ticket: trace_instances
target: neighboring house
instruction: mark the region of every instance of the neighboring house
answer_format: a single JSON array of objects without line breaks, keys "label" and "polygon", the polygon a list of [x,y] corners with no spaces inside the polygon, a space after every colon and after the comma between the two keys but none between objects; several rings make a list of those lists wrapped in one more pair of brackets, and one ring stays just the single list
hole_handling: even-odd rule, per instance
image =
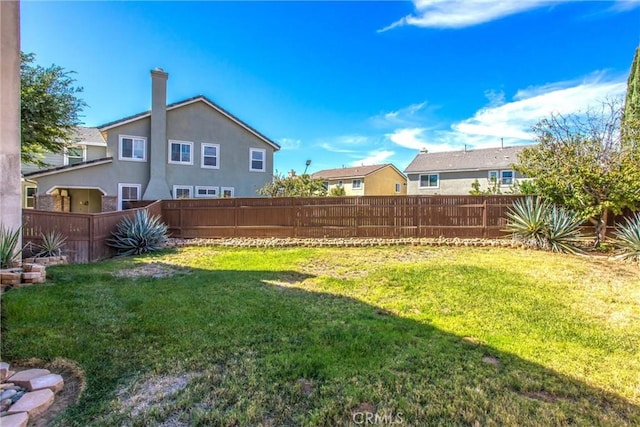
[{"label": "neighboring house", "polygon": [[313,179],[322,179],[329,192],[334,188],[344,188],[346,196],[371,195],[403,195],[407,194],[407,180],[405,175],[392,164],[377,165],[353,167],[322,170],[311,175]]},{"label": "neighboring house", "polygon": [[425,150],[420,152],[407,167],[405,171],[408,177],[408,195],[468,195],[475,180],[478,180],[481,189],[485,190],[496,183],[504,190],[514,185],[516,181],[523,178],[513,168],[513,164],[517,162],[517,154],[527,147],[521,146],[512,147],[496,148],[429,153]]},{"label": "neighboring house", "polygon": [[[107,145],[103,136],[97,128],[81,127],[75,127],[72,139],[73,143],[69,146],[59,153],[47,153],[41,160],[47,165],[43,168],[33,164],[22,163],[21,167],[21,171],[23,175],[31,174],[48,169],[62,168],[62,167],[95,160],[105,158],[107,150]],[[37,181],[27,179],[22,179],[23,208],[34,208],[37,191]],[[67,211],[69,207],[65,206]]]},{"label": "neighboring house", "polygon": [[129,201],[187,198],[255,197],[257,190],[273,179],[273,154],[281,147],[202,95],[168,105],[166,103],[166,82],[169,75],[160,69],[151,71],[152,85],[152,107],[149,111],[108,123],[86,131],[101,135],[106,147],[103,157],[92,159],[87,153],[81,162],[78,156],[67,156],[68,164],[54,168],[24,173],[24,180],[38,183],[35,205],[38,209],[78,212],[99,212],[119,210],[127,207]]}]

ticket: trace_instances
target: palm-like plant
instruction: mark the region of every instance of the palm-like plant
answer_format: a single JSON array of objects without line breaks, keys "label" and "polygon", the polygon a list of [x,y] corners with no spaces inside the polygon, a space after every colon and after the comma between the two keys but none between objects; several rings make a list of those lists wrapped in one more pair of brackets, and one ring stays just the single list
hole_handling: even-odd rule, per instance
[{"label": "palm-like plant", "polygon": [[133,218],[125,217],[116,225],[116,231],[112,232],[113,238],[107,240],[107,244],[117,249],[120,256],[125,256],[142,254],[160,249],[167,240],[167,225],[161,222],[160,217],[156,216],[152,216],[145,210],[141,210],[134,213]]},{"label": "palm-like plant", "polygon": [[583,253],[584,251],[578,244],[582,239],[580,228],[583,220],[574,212],[552,205],[547,214],[546,223],[546,240],[551,250],[555,252],[572,253],[572,254]]},{"label": "palm-like plant", "polygon": [[12,232],[8,227],[6,228],[2,225],[0,225],[0,269],[11,268],[12,262],[16,260],[21,252],[21,249],[17,249],[20,236],[20,228],[19,228]]},{"label": "palm-like plant", "polygon": [[528,247],[568,253],[582,253],[579,243],[582,239],[580,228],[582,220],[576,213],[556,206],[539,198],[528,197],[516,201],[506,215],[508,216],[507,230],[511,232],[515,240],[522,242]]},{"label": "palm-like plant", "polygon": [[624,224],[617,227],[615,231],[615,241],[617,246],[622,249],[622,253],[615,257],[619,259],[631,259],[640,262],[640,212],[635,214],[632,218],[626,218]]},{"label": "palm-like plant", "polygon": [[534,248],[547,248],[546,235],[546,222],[550,207],[549,203],[537,197],[529,197],[515,201],[510,211],[506,214],[508,219],[507,228],[516,240],[523,242],[526,246]]},{"label": "palm-like plant", "polygon": [[66,241],[66,237],[62,235],[62,233],[58,231],[50,231],[41,234],[42,239],[42,243],[38,244],[36,248],[39,252],[35,255],[38,257],[49,257],[60,256],[62,253],[62,249]]}]

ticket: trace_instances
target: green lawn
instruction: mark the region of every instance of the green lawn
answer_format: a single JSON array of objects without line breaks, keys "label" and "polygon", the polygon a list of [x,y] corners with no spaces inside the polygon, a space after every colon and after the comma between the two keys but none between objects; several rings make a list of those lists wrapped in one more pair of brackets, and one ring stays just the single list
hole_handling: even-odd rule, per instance
[{"label": "green lawn", "polygon": [[[375,412],[379,421],[395,421],[397,425],[640,425],[640,269],[635,265],[531,251],[484,248],[436,248],[410,247],[325,249],[257,249],[187,248],[146,256],[92,264],[49,268],[49,284],[13,290],[2,296],[3,321],[2,358],[13,362],[28,358],[48,360],[63,358],[77,362],[86,373],[87,387],[78,405],[71,406],[59,421],[60,425],[302,425],[364,425],[366,412]],[[174,271],[174,276],[162,278],[113,276],[154,262]],[[166,395],[139,405],[143,390],[153,397],[154,386],[163,385]],[[185,386],[171,395],[170,384]]]}]

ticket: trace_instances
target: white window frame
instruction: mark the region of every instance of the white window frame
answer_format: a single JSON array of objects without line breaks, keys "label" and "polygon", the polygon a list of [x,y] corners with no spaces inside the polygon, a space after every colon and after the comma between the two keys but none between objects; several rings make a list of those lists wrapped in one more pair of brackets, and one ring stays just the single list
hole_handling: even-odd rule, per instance
[{"label": "white window frame", "polygon": [[[420,174],[419,176],[418,185],[419,183],[419,188],[428,189],[437,189],[439,188],[440,180],[439,173],[429,173],[427,174]],[[422,177],[425,176],[429,177],[433,176],[436,176],[437,184],[436,186],[426,185],[428,186],[423,186],[422,183]],[[428,177],[427,181],[429,184],[431,180]]]},{"label": "white window frame", "polygon": [[[193,165],[193,142],[188,141],[174,140],[168,140],[168,163],[171,164],[189,165]],[[187,161],[179,160],[181,161],[176,161],[172,160],[171,156],[172,152],[172,144],[180,144],[180,153],[182,156],[182,146],[185,145],[189,146],[189,160]]]},{"label": "white window frame", "polygon": [[[195,186],[195,192],[194,196],[197,198],[215,198],[219,197],[219,187],[215,186]],[[205,190],[207,194],[203,195],[200,195],[199,192],[201,190]],[[209,192],[213,192],[210,195]]]},{"label": "white window frame", "polygon": [[[220,169],[220,145],[211,143],[201,143],[201,168],[214,169]],[[205,157],[214,157],[212,156],[205,156],[205,148],[216,148],[216,153],[215,157],[216,161],[216,166],[206,165],[205,162]]]},{"label": "white window frame", "polygon": [[[177,191],[178,190],[188,190],[190,196],[185,198],[189,199],[193,198],[193,186],[183,185],[173,185],[172,198],[174,199],[178,199],[178,197],[176,197]],[[181,197],[181,199],[186,199],[184,198],[186,197]]]},{"label": "white window frame", "polygon": [[[118,159],[124,161],[147,162],[147,138],[138,136],[126,135],[119,135],[118,154]],[[143,145],[143,158],[129,157],[124,157],[123,154],[122,144],[124,139],[132,139],[132,156],[135,152],[135,141],[141,141]]]},{"label": "white window frame", "polygon": [[492,170],[488,172],[488,182],[491,183],[495,181],[496,182],[500,181],[500,171],[496,170]]},{"label": "white window frame", "polygon": [[[24,202],[23,204],[24,208],[29,209],[34,209],[35,207],[36,198],[37,192],[37,186],[33,185],[28,185],[24,187]],[[29,196],[28,194],[30,189],[34,189],[35,191],[33,195],[34,196]],[[32,199],[33,203],[33,206],[28,206],[28,199]]]},{"label": "white window frame", "polygon": [[[500,173],[500,185],[503,186],[509,186],[514,184],[515,180],[515,172],[512,170],[501,170]],[[507,183],[504,182],[504,178],[505,179],[503,175],[506,171],[507,172],[511,173],[511,179],[510,177],[511,182]]]},{"label": "white window frame", "polygon": [[401,185],[400,183],[396,183],[395,186],[395,192],[397,193],[401,193]]},{"label": "white window frame", "polygon": [[[250,152],[249,159],[249,171],[252,172],[265,172],[266,170],[266,149],[252,148],[249,149]],[[253,168],[253,153],[261,153],[262,157],[262,168],[260,169]]]},{"label": "white window frame", "polygon": [[343,181],[344,180],[339,180],[337,184],[338,189],[339,188],[342,188],[344,184]]},{"label": "white window frame", "polygon": [[229,197],[233,198],[234,196],[235,198],[235,191],[234,187],[221,187],[220,192],[220,197],[224,197],[224,195],[225,191],[229,191],[231,193]]},{"label": "white window frame", "polygon": [[[356,179],[352,180],[352,189],[355,190],[362,190],[363,188],[363,180],[361,179]],[[357,187],[356,184],[356,183],[358,183]]]},{"label": "white window frame", "polygon": [[[141,184],[129,183],[118,183],[118,192],[117,197],[118,211],[121,211],[123,202],[126,201],[141,200]],[[136,199],[126,199],[126,200],[122,198],[122,189],[126,187],[133,188],[137,188],[138,198]]]},{"label": "white window frame", "polygon": [[85,162],[87,157],[87,150],[86,146],[82,145],[73,145],[65,148],[63,153],[64,165],[70,165],[69,160],[71,158],[78,158],[76,157],[70,157],[68,154],[68,150],[71,149],[81,149],[82,151],[82,158],[81,162]]}]

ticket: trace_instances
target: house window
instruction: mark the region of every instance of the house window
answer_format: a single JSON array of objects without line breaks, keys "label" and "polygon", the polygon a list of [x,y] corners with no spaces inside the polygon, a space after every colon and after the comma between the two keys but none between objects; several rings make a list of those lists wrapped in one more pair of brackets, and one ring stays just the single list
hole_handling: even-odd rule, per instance
[{"label": "house window", "polygon": [[329,187],[329,182],[327,181],[323,181],[323,185],[328,191]]},{"label": "house window", "polygon": [[262,149],[250,148],[250,171],[254,171],[265,172],[265,162],[266,150]]},{"label": "house window", "polygon": [[400,183],[396,183],[395,186],[395,191],[396,193],[400,193],[401,191],[401,185]]},{"label": "house window", "polygon": [[358,179],[352,181],[352,189],[361,189],[362,187],[362,180]]},{"label": "house window", "polygon": [[35,198],[37,190],[37,187],[29,186],[30,187],[25,187],[25,200],[24,204],[25,208],[29,208],[31,209],[35,208]]},{"label": "house window", "polygon": [[488,176],[489,183],[491,183],[498,182],[499,178],[499,171],[489,171]]},{"label": "house window", "polygon": [[502,170],[504,171],[500,171],[500,179],[501,185],[508,186],[506,185],[511,185],[513,184],[514,176],[514,172],[511,170]]},{"label": "house window", "polygon": [[213,198],[218,197],[218,187],[212,186],[196,186],[195,189],[195,196],[199,198]]},{"label": "house window", "polygon": [[219,152],[220,148],[218,144],[201,143],[202,150],[201,167],[206,168],[219,169]]},{"label": "house window", "polygon": [[439,186],[439,174],[427,174],[423,175],[420,175],[419,180],[420,178],[420,188],[438,188]]},{"label": "house window", "polygon": [[86,150],[79,146],[75,146],[71,147],[67,147],[64,152],[64,165],[72,165],[84,162],[86,155]]},{"label": "house window", "polygon": [[169,140],[169,163],[174,164],[182,164],[193,165],[192,152],[193,142],[175,141]]},{"label": "house window", "polygon": [[234,187],[221,187],[221,194],[223,198],[229,198],[234,197]]},{"label": "house window", "polygon": [[120,141],[119,146],[119,160],[136,161],[146,161],[146,138],[141,137],[127,136],[121,135],[119,138]]},{"label": "house window", "polygon": [[121,210],[130,208],[130,202],[135,201],[140,199],[141,188],[141,184],[134,184],[118,183],[118,210]]},{"label": "house window", "polygon": [[174,185],[173,188],[173,198],[176,199],[187,199],[192,197],[192,186]]},{"label": "house window", "polygon": [[340,180],[338,182],[338,188],[342,188],[343,186],[343,182],[344,181]]}]

